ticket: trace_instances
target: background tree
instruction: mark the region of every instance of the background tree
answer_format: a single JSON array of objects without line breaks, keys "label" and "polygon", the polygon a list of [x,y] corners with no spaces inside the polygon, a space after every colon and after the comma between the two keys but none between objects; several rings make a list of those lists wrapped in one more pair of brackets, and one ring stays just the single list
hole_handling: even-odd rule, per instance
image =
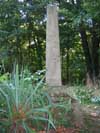
[{"label": "background tree", "polygon": [[38,0],[0,0],[0,64],[6,69],[2,69],[2,73],[7,72],[11,72],[14,64],[16,61],[20,66],[21,69],[24,65],[25,66],[29,67],[32,72],[46,68],[45,67],[45,47],[46,41],[45,43],[46,33],[46,7],[48,3],[52,4],[54,3],[59,4],[60,9],[59,14],[60,39],[61,56],[62,62],[62,79],[64,84],[77,83],[83,83],[85,79],[88,86],[98,85],[100,69],[99,70],[100,63],[99,56],[100,56],[99,52],[100,38],[100,18],[97,16],[100,16],[99,5],[100,7],[100,0],[65,0],[42,0],[44,1]]}]

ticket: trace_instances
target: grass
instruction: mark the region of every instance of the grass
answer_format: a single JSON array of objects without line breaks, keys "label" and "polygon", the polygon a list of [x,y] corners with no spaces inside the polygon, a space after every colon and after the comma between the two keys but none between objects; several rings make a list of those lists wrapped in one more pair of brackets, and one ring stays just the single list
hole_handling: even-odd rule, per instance
[{"label": "grass", "polygon": [[[0,116],[1,120],[0,120],[2,127],[5,131],[6,132],[22,132],[26,131],[27,132],[31,132],[31,128],[33,127],[32,122],[35,121],[46,121],[48,124],[48,128],[50,124],[53,128],[55,127],[52,121],[52,117],[50,111],[50,109],[52,106],[48,98],[49,97],[46,93],[42,91],[42,86],[44,78],[43,78],[34,86],[31,81],[32,80],[27,80],[24,74],[19,74],[18,66],[17,65],[16,70],[13,76],[10,80],[3,80],[5,81],[0,84],[0,100],[1,98]],[[47,118],[44,116],[48,116]]]},{"label": "grass", "polygon": [[[18,133],[20,132],[24,133],[25,132],[30,133],[34,131],[31,129],[36,128],[34,129],[38,130],[42,128],[46,129],[47,131],[51,128],[56,128],[55,126],[56,122],[53,114],[55,109],[58,109],[67,111],[69,107],[67,106],[69,106],[68,102],[65,103],[61,102],[57,103],[53,103],[52,99],[46,91],[44,91],[43,87],[46,87],[43,85],[44,80],[44,76],[43,76],[36,82],[33,81],[34,76],[30,75],[27,71],[27,75],[23,70],[20,74],[19,71],[18,66],[16,66],[16,68],[13,74],[14,75],[9,76],[9,78],[4,79],[0,84],[0,128],[0,132],[4,133],[7,132],[14,132]],[[36,79],[36,74],[35,76]]]}]

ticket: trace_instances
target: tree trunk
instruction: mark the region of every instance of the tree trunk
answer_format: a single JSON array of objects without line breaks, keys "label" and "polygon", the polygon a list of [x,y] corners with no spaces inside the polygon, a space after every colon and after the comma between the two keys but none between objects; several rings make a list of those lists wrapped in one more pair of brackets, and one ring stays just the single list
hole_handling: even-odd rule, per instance
[{"label": "tree trunk", "polygon": [[97,82],[99,74],[99,51],[98,53],[99,47],[99,39],[97,34],[95,30],[96,30],[96,24],[93,20],[93,24],[92,35],[92,57],[93,61],[94,73],[94,80],[97,85]]},{"label": "tree trunk", "polygon": [[42,70],[43,66],[42,68],[42,47],[40,42],[38,38],[36,38],[34,39],[36,51],[37,59],[37,68],[38,70]]},{"label": "tree trunk", "polygon": [[85,29],[83,25],[81,25],[80,28],[80,32],[82,43],[82,45],[85,56],[87,69],[87,72],[86,77],[87,75],[86,79],[86,83],[88,87],[94,86],[93,85],[94,83],[93,78],[94,80],[93,76],[93,72],[94,74],[93,69],[93,64],[90,52],[89,47],[88,40],[87,42],[87,37]]},{"label": "tree trunk", "polygon": [[67,78],[67,85],[69,82],[69,48],[67,48],[67,52],[66,61],[66,65],[67,69],[66,67],[67,72],[67,76],[66,74]]},{"label": "tree trunk", "polygon": [[37,55],[38,53],[37,57],[38,56],[39,68],[41,71],[43,69],[42,60],[43,60],[42,57],[43,52],[42,43],[39,39],[38,37],[37,39],[37,44],[38,42],[37,51]]}]

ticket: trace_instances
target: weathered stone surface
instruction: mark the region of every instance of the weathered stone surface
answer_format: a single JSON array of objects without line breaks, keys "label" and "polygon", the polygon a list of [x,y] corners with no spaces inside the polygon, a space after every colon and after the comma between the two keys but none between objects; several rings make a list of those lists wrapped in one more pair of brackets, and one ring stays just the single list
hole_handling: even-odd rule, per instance
[{"label": "weathered stone surface", "polygon": [[47,25],[46,40],[46,83],[50,86],[61,86],[61,68],[60,53],[59,39],[59,35],[58,20],[58,13],[57,9],[58,11],[57,5],[48,5],[47,8]]}]

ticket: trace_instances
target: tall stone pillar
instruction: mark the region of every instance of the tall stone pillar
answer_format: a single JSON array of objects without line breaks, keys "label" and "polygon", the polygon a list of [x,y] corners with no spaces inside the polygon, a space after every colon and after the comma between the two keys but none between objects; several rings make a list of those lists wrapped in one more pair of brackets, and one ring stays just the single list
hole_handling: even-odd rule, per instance
[{"label": "tall stone pillar", "polygon": [[61,86],[61,68],[60,53],[59,38],[59,34],[58,19],[58,9],[57,5],[48,5],[47,8],[47,24],[46,39],[46,82],[48,85],[49,86]]}]

